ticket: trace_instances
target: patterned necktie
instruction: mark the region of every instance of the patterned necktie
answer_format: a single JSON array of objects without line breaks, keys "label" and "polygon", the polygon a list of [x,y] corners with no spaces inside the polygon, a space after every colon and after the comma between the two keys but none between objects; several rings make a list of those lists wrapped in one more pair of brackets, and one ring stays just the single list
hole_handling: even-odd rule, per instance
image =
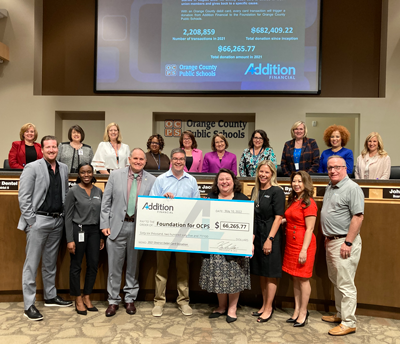
[{"label": "patterned necktie", "polygon": [[132,182],[131,187],[128,204],[128,208],[127,215],[130,216],[134,215],[135,211],[136,202],[137,192],[137,179],[139,175],[140,174],[134,174],[134,178]]}]

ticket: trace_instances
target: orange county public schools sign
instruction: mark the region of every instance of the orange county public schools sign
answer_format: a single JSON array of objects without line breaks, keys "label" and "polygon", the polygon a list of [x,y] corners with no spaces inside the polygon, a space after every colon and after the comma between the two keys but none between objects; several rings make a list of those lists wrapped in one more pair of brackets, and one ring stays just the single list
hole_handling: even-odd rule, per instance
[{"label": "orange county public schools sign", "polygon": [[[211,121],[195,121],[188,119],[185,124],[186,130],[190,130],[196,138],[211,138],[215,134],[219,133],[223,134],[227,138],[232,139],[241,139],[246,137],[246,132],[245,130],[248,122],[244,121],[227,121],[223,120]],[[164,137],[180,137],[182,133],[183,129],[183,121],[178,119],[164,120]]]}]

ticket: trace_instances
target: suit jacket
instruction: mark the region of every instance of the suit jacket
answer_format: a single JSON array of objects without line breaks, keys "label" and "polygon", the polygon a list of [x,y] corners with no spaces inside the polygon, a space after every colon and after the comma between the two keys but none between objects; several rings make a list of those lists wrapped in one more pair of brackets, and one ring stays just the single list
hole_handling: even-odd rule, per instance
[{"label": "suit jacket", "polygon": [[186,172],[202,173],[203,158],[203,155],[201,150],[197,149],[193,149],[192,152],[193,162],[191,167],[189,171],[187,169],[185,165],[184,170]]},{"label": "suit jacket", "polygon": [[[22,169],[26,166],[26,162],[25,141],[16,141],[12,143],[12,146],[8,156],[9,162],[10,167],[16,169]],[[42,158],[43,156],[41,149],[41,145],[38,143],[34,143],[34,146],[37,154],[37,158],[38,160]]]},{"label": "suit jacket", "polygon": [[[315,140],[310,138],[303,138],[303,142],[300,159],[299,165],[299,169],[311,173],[317,173],[319,166],[319,149],[317,144]],[[284,176],[290,176],[292,172],[296,170],[295,167],[293,157],[295,143],[295,139],[286,142],[284,146],[281,161],[281,166]]]},{"label": "suit jacket", "polygon": [[[43,158],[25,166],[25,167],[20,177],[20,181],[18,197],[21,214],[17,228],[24,231],[27,225],[33,225],[36,221],[36,212],[43,203],[46,197],[50,182],[49,174],[46,162],[44,158]],[[69,189],[68,186],[68,166],[58,161],[60,174],[62,185],[62,201],[64,204],[65,196]]]},{"label": "suit jacket", "polygon": [[220,160],[217,152],[210,152],[205,154],[203,164],[202,172],[207,173],[218,173],[221,168],[225,168],[231,170],[237,176],[237,159],[235,154],[226,151],[221,161]]},{"label": "suit jacket", "polygon": [[[111,232],[109,238],[113,241],[118,235],[122,228],[127,210],[128,200],[127,201],[128,179],[128,171],[130,167],[128,167],[121,169],[112,171],[110,175],[104,192],[101,206],[100,221],[100,229],[110,228]],[[138,195],[149,195],[151,189],[156,179],[157,178],[143,170],[142,178]]]}]

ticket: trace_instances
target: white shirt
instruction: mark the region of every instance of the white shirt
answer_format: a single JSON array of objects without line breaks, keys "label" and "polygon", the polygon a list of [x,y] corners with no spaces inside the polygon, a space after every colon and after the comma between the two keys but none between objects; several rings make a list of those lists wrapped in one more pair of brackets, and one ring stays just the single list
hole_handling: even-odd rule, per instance
[{"label": "white shirt", "polygon": [[116,154],[114,149],[110,142],[100,142],[98,146],[97,150],[92,161],[92,165],[96,171],[105,170],[113,170],[123,168],[129,165],[128,158],[130,154],[130,149],[127,144],[121,143],[120,149],[118,150],[118,154]]}]

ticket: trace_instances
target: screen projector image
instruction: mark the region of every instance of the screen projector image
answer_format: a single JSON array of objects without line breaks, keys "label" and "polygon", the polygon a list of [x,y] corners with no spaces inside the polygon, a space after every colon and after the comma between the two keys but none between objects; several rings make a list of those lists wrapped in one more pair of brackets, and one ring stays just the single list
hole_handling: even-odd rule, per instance
[{"label": "screen projector image", "polygon": [[211,0],[98,0],[97,27],[96,91],[159,92],[252,92],[274,92],[319,93],[319,47],[320,25],[320,0],[261,0],[257,1]]}]

